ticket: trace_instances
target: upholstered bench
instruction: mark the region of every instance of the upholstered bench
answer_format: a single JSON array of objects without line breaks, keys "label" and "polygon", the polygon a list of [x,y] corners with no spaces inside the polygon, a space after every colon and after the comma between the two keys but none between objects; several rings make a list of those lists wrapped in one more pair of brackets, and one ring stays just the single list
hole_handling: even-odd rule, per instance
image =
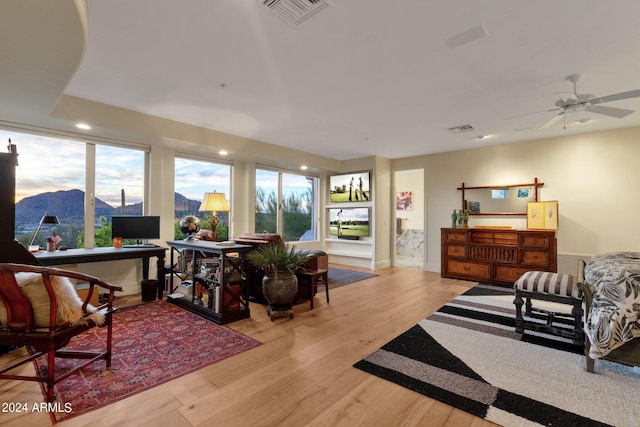
[{"label": "upholstered bench", "polygon": [[[584,343],[583,316],[584,312],[582,307],[583,296],[573,276],[566,274],[536,271],[530,271],[523,274],[514,284],[516,313],[516,333],[524,333],[525,329],[547,333],[571,339],[573,343],[579,345]],[[571,311],[557,311],[533,306],[532,300],[539,300],[571,305]],[[523,316],[522,308],[525,304],[525,316]]]}]

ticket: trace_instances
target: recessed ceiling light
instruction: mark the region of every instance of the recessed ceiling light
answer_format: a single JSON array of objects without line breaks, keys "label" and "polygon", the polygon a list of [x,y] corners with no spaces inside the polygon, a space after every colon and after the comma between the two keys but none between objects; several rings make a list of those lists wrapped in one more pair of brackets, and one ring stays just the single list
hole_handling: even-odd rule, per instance
[{"label": "recessed ceiling light", "polygon": [[303,170],[307,170],[308,168],[308,166],[304,165],[300,166],[300,169]]},{"label": "recessed ceiling light", "polygon": [[577,121],[580,123],[583,124],[589,123],[592,120],[588,118],[584,118]]},{"label": "recessed ceiling light", "polygon": [[91,126],[85,123],[77,123],[76,126],[77,128],[85,130],[90,130],[91,128]]},{"label": "recessed ceiling light", "polygon": [[217,153],[220,155],[224,156],[228,155],[228,152],[225,150],[221,150]]},{"label": "recessed ceiling light", "polygon": [[484,135],[479,135],[475,138],[478,140],[482,140],[483,139],[487,137]]}]

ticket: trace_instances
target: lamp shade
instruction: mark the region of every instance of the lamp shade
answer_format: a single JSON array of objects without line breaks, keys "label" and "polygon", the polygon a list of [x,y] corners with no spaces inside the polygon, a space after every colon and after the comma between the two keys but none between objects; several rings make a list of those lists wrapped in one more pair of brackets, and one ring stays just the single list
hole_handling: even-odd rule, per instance
[{"label": "lamp shade", "polygon": [[41,224],[60,224],[58,217],[53,215],[44,215],[41,220],[40,223]]},{"label": "lamp shade", "polygon": [[216,212],[226,212],[230,210],[229,205],[227,201],[224,193],[218,193],[215,192],[211,193],[205,193],[203,200],[199,208],[199,211]]},{"label": "lamp shade", "polygon": [[45,212],[45,213],[41,219],[35,232],[29,244],[30,246],[34,243],[37,236],[43,224],[60,224],[60,223],[57,216],[53,215],[48,215],[48,212]]}]

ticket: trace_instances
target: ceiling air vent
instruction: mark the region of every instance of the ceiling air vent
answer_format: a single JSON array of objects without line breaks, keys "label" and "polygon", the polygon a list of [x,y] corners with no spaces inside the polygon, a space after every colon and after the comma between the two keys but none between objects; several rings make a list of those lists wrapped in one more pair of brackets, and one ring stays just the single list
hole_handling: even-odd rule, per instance
[{"label": "ceiling air vent", "polygon": [[466,124],[468,125],[464,125],[448,128],[449,132],[454,134],[466,132],[473,131],[474,129],[472,125]]},{"label": "ceiling air vent", "polygon": [[317,13],[326,8],[333,5],[327,0],[258,0],[273,13],[288,23],[294,25],[298,25],[313,16]]}]

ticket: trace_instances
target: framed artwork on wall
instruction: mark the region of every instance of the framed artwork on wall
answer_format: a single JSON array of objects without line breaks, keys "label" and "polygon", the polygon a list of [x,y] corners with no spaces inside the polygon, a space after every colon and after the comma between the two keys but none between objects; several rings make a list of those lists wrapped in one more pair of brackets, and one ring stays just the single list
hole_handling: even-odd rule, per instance
[{"label": "framed artwork on wall", "polygon": [[527,229],[558,229],[558,201],[546,201],[544,202],[529,202],[527,205]]},{"label": "framed artwork on wall", "polygon": [[370,208],[329,208],[329,217],[330,235],[335,236],[349,236],[366,237],[370,236]]},{"label": "framed artwork on wall", "polygon": [[370,171],[356,172],[339,175],[329,176],[330,198],[330,203],[340,203],[367,202],[371,201],[370,182]]},{"label": "framed artwork on wall", "polygon": [[413,210],[413,193],[410,191],[406,192],[398,192],[396,199],[396,210]]}]

